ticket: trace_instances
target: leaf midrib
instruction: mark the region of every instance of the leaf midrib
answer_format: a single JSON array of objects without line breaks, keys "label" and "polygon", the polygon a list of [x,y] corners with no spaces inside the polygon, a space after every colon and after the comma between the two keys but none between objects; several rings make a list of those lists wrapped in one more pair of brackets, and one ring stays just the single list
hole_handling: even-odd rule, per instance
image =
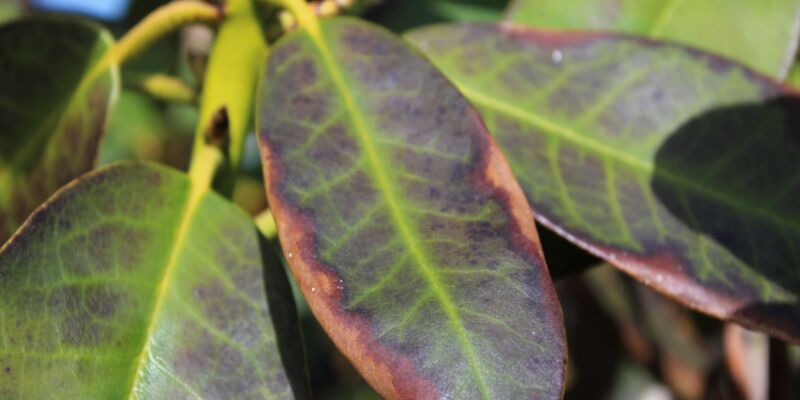
[{"label": "leaf midrib", "polygon": [[197,211],[198,206],[205,192],[204,188],[198,185],[192,180],[188,180],[190,192],[186,203],[185,210],[180,220],[174,242],[168,260],[158,284],[150,318],[147,327],[142,348],[135,359],[136,368],[134,370],[135,375],[128,390],[130,400],[136,399],[136,389],[142,376],[144,367],[149,356],[152,339],[156,329],[160,313],[163,308],[163,303],[168,294],[171,282],[181,254],[180,250],[184,248],[189,228]]},{"label": "leaf midrib", "polygon": [[686,188],[746,213],[756,215],[782,228],[796,231],[800,230],[799,226],[773,214],[769,211],[757,206],[743,203],[720,192],[709,190],[704,186],[679,175],[663,169],[656,169],[652,163],[630,155],[574,130],[574,129],[523,109],[499,99],[485,95],[479,91],[457,82],[458,89],[471,100],[506,115],[523,120],[540,128],[546,133],[572,142],[582,147],[616,160],[642,172],[653,176],[657,175],[671,182],[677,186]]},{"label": "leaf midrib", "polygon": [[429,285],[448,317],[452,328],[456,333],[457,339],[463,350],[471,371],[475,378],[482,396],[486,398],[491,398],[487,385],[481,373],[475,349],[467,336],[463,323],[447,289],[442,282],[425,252],[421,249],[417,239],[418,235],[411,226],[406,223],[407,217],[398,203],[397,199],[401,197],[394,189],[387,171],[380,161],[382,157],[378,148],[374,143],[365,122],[360,115],[360,110],[349,90],[330,48],[319,27],[318,22],[314,20],[315,25],[306,31],[319,50],[326,68],[329,72],[336,88],[343,100],[354,125],[360,147],[366,152],[367,160],[373,175],[384,198],[392,219],[399,232],[402,239],[417,262],[413,263]]}]

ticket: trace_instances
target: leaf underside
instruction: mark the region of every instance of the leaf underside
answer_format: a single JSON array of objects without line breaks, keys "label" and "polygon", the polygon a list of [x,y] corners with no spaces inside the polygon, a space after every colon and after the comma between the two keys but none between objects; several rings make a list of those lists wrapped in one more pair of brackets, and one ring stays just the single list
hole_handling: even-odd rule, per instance
[{"label": "leaf underside", "polygon": [[795,341],[800,341],[800,159],[800,102],[797,97],[747,69],[710,55],[676,45],[629,37],[586,33],[561,33],[487,25],[452,25],[419,30],[408,35],[477,107],[510,163],[540,221],[651,286],[699,310]]},{"label": "leaf underside", "polygon": [[261,92],[259,130],[270,204],[273,208],[286,257],[310,306],[335,343],[383,397],[394,398],[559,398],[564,380],[565,345],[561,313],[541,252],[529,208],[501,155],[468,102],[429,63],[390,33],[354,19],[324,20],[319,27],[287,34],[272,50]]},{"label": "leaf underside", "polygon": [[654,38],[673,40],[730,57],[778,79],[786,77],[795,55],[798,43],[797,29],[800,24],[800,0],[742,1],[712,0],[513,0],[507,11],[506,18],[510,22],[534,27],[573,30],[611,31],[643,35]]},{"label": "leaf underside", "polygon": [[118,74],[115,66],[110,66],[88,82],[88,73],[112,45],[111,35],[90,23],[59,17],[19,19],[0,27],[0,117],[0,125],[4,131],[0,135],[0,243],[4,242],[41,203],[60,187],[93,167],[97,156],[99,142],[105,129],[108,112],[118,89]]},{"label": "leaf underside", "polygon": [[0,252],[0,372],[0,397],[12,399],[71,398],[124,399],[131,398],[176,399],[191,398],[305,398],[304,370],[296,323],[296,316],[285,274],[246,215],[214,193],[194,191],[184,174],[150,164],[120,164],[92,172],[69,185],[38,210]]}]

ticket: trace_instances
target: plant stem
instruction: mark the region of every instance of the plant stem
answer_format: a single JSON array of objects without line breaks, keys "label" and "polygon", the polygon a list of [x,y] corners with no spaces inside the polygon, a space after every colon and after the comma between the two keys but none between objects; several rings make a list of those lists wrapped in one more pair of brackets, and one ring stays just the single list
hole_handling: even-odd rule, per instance
[{"label": "plant stem", "polygon": [[[200,113],[199,122],[195,137],[194,153],[198,154],[205,145],[213,131],[219,128],[218,122],[224,116],[226,135],[224,150],[226,155],[226,162],[219,180],[215,188],[225,196],[232,193],[244,146],[245,137],[251,124],[260,69],[267,52],[267,46],[252,0],[229,0],[226,9],[226,15],[213,46],[204,82],[204,91],[200,103]],[[191,168],[195,168],[195,164],[203,160],[193,156]]]},{"label": "plant stem", "polygon": [[107,56],[107,63],[121,64],[138,54],[159,39],[177,28],[190,23],[200,22],[213,23],[218,22],[222,17],[222,13],[219,8],[201,1],[191,0],[171,2],[160,7],[147,16],[117,42]]},{"label": "plant stem", "polygon": [[[352,7],[355,4],[354,0],[323,0],[305,4],[315,16],[322,18],[331,17],[342,14],[346,8]],[[296,27],[297,22],[295,18],[296,12],[288,11],[282,11],[279,15],[279,19],[282,29],[288,32]],[[274,0],[272,4],[277,3],[277,6],[285,8],[291,7],[288,5],[283,3],[282,0]]]},{"label": "plant stem", "polygon": [[98,61],[81,81],[75,92],[83,92],[97,77],[106,72],[109,68],[116,69],[125,62],[147,48],[160,38],[178,28],[189,23],[200,22],[214,23],[222,19],[223,14],[219,8],[197,0],[174,1],[160,7],[148,15],[127,33]]},{"label": "plant stem", "polygon": [[318,19],[310,5],[303,0],[279,0],[280,4],[292,13],[295,17],[299,25],[300,26],[308,30],[312,36],[317,37],[321,34],[319,26]]}]

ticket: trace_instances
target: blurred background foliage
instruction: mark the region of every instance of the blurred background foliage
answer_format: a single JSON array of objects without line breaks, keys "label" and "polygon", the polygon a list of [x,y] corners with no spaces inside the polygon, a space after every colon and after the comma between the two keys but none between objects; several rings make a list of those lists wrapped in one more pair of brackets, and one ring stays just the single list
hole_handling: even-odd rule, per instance
[{"label": "blurred background foliage", "polygon": [[[566,399],[727,399],[744,397],[800,399],[800,349],[703,316],[678,305],[630,279],[540,226],[540,232],[548,263],[554,270],[567,271],[567,276],[554,277],[564,312],[570,353]],[[142,80],[156,73],[176,77],[199,94],[203,68],[213,33],[206,27],[189,27],[167,38],[124,67],[122,89],[100,152],[100,164],[133,159],[153,160],[182,169],[187,168],[198,111],[195,102],[169,102],[154,97],[142,90]],[[378,397],[332,344],[311,314],[299,291],[295,290],[315,397],[321,399],[373,399]],[[500,21],[508,0],[384,0],[382,4],[368,10],[364,17],[399,33],[418,26],[451,21]],[[0,23],[28,12],[50,12],[75,13],[100,21],[118,37],[166,0],[1,0],[0,5]],[[244,175],[237,184],[234,201],[255,216],[266,207],[257,143],[252,136],[248,141],[243,163]],[[789,83],[800,84],[800,69],[796,65],[789,77]]]}]

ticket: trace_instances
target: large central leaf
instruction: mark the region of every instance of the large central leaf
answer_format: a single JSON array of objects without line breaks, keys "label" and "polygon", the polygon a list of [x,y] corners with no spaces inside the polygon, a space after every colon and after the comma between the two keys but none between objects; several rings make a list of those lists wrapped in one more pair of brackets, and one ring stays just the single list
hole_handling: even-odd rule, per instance
[{"label": "large central leaf", "polygon": [[189,398],[232,399],[305,397],[307,393],[295,315],[288,283],[276,257],[270,254],[247,215],[217,195],[195,188],[183,174],[153,165],[126,164],[99,170],[66,187],[35,213],[0,253],[0,399],[168,399]]},{"label": "large central leaf", "polygon": [[92,24],[65,18],[45,18],[25,18],[0,27],[0,125],[2,129],[0,136],[0,243],[4,242],[19,226],[34,209],[65,183],[91,169],[97,157],[98,145],[105,128],[108,111],[119,87],[117,66],[109,65],[96,70],[98,63],[111,48],[112,38],[108,33]]},{"label": "large central leaf", "polygon": [[423,29],[410,36],[480,109],[543,223],[651,285],[713,315],[733,319],[793,340],[800,340],[800,119],[800,100],[742,66],[675,45],[617,36],[552,32],[484,25],[466,25]]},{"label": "large central leaf", "polygon": [[776,78],[784,78],[793,62],[798,43],[798,27],[800,23],[800,0],[762,0],[750,1],[720,0],[514,0],[509,7],[506,19],[515,23],[546,28],[626,32],[657,38],[674,40],[733,58]]},{"label": "large central leaf", "polygon": [[314,313],[342,351],[382,395],[391,398],[559,398],[564,378],[565,345],[561,313],[541,253],[530,210],[506,163],[471,106],[439,72],[395,36],[370,25],[350,19],[334,19],[288,35],[276,44],[271,54],[261,94],[259,131],[264,154],[270,204],[273,208],[285,254]]}]

